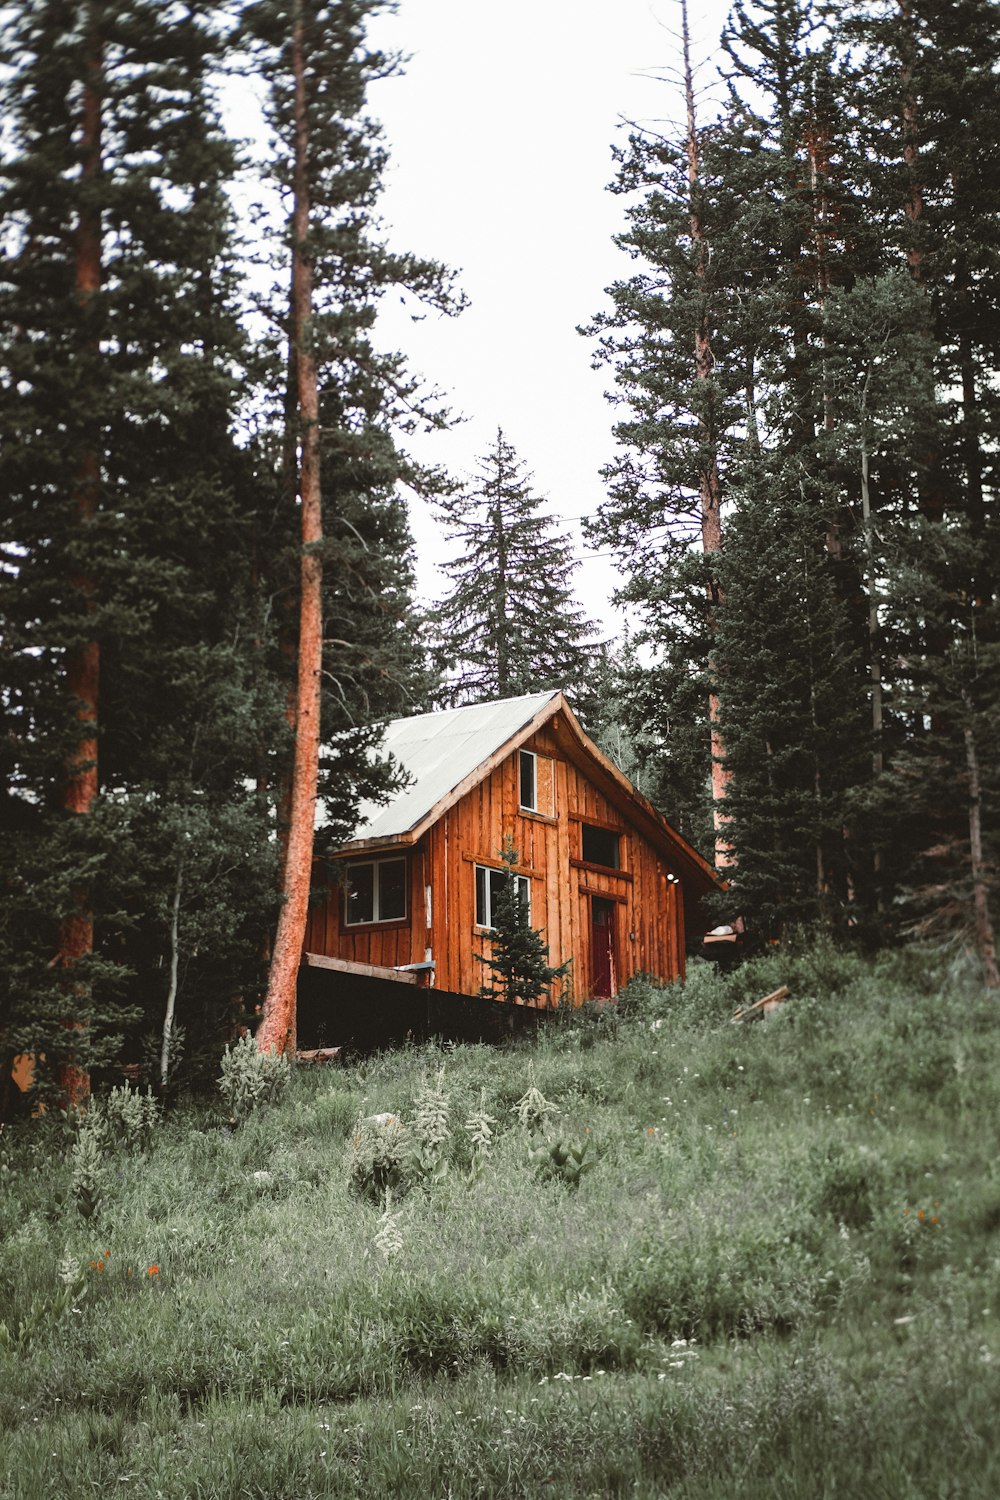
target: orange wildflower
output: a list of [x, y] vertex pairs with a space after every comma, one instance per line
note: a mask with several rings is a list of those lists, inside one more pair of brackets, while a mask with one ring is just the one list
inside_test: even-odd
[[159, 1265], [150, 1265], [147, 1272], [148, 1276], [152, 1277], [157, 1275], [159, 1271]]

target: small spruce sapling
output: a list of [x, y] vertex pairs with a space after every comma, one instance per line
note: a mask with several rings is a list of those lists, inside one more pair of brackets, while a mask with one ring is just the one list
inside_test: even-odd
[[478, 961], [490, 971], [489, 981], [481, 986], [480, 995], [500, 1001], [525, 1005], [551, 1004], [552, 985], [567, 974], [571, 959], [556, 967], [548, 963], [549, 947], [542, 939], [541, 930], [530, 927], [527, 901], [513, 872], [518, 860], [518, 852], [508, 836], [501, 853], [505, 876], [492, 913], [492, 954], [487, 957], [476, 955]]

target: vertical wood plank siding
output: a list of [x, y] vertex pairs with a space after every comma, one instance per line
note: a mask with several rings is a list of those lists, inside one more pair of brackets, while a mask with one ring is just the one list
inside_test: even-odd
[[[525, 743], [525, 748], [554, 759], [554, 818], [521, 812], [517, 750], [512, 752], [481, 782], [439, 818], [416, 846], [404, 851], [408, 860], [409, 913], [404, 922], [345, 928], [343, 921], [343, 891], [332, 881], [311, 909], [306, 951], [387, 967], [422, 962], [428, 946], [436, 963], [435, 986], [462, 994], [478, 994], [484, 973], [474, 954], [487, 954], [489, 938], [475, 929], [475, 863], [497, 866], [506, 836], [511, 836], [531, 884], [532, 924], [543, 928], [553, 965], [572, 958], [570, 978], [574, 1001], [581, 1004], [592, 992], [591, 910], [594, 894], [614, 900], [618, 986], [641, 971], [666, 981], [684, 976], [683, 915], [679, 884], [668, 881], [668, 868], [659, 853], [563, 752], [547, 726]], [[581, 865], [583, 821], [592, 821], [620, 831], [620, 870]], [[432, 927], [426, 927], [426, 884], [432, 886]]]

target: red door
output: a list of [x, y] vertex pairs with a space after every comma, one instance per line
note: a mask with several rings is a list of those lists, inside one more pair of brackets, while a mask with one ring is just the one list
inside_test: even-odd
[[617, 960], [615, 934], [616, 903], [597, 897], [591, 897], [592, 990], [594, 998], [612, 998], [617, 990]]

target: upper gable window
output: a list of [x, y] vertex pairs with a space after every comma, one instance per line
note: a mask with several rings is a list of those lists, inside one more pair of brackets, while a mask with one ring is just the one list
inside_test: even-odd
[[582, 823], [582, 857], [585, 862], [615, 869], [620, 869], [620, 834], [616, 831], [595, 825]]
[[406, 890], [406, 861], [405, 856], [375, 861], [353, 862], [348, 865], [348, 881], [345, 899], [345, 925], [350, 926], [405, 919], [407, 913]]
[[521, 809], [550, 817], [554, 815], [554, 764], [551, 758], [521, 749], [518, 756], [519, 794], [519, 805]]

